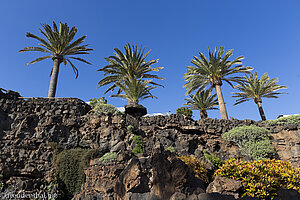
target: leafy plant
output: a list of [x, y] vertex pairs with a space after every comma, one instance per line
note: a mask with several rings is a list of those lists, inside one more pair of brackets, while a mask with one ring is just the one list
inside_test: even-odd
[[242, 64], [243, 55], [238, 57], [232, 61], [229, 61], [229, 58], [233, 55], [233, 50], [229, 50], [225, 52], [223, 46], [218, 49], [216, 47], [213, 52], [208, 47], [209, 55], [207, 59], [203, 53], [199, 52], [199, 57], [194, 56], [194, 59], [190, 62], [195, 66], [187, 66], [187, 71], [184, 75], [184, 78], [187, 83], [183, 85], [187, 90], [186, 95], [187, 95], [194, 91], [198, 92], [204, 89], [208, 86], [211, 86], [208, 88], [215, 88], [217, 94], [219, 105], [220, 113], [222, 119], [228, 119], [228, 117], [222, 92], [221, 87], [224, 81], [228, 83], [232, 88], [233, 86], [232, 82], [238, 83], [242, 82], [242, 78], [238, 76], [231, 76], [241, 73], [250, 73], [248, 72], [254, 68], [250, 67], [244, 67]]
[[81, 187], [85, 180], [84, 168], [88, 166], [91, 159], [101, 156], [101, 151], [96, 149], [83, 149], [77, 148], [75, 149], [63, 150], [63, 151], [56, 155], [55, 154], [54, 161], [55, 175], [59, 181], [61, 181], [65, 187], [64, 193], [66, 194], [66, 199], [71, 199], [75, 193], [80, 191]]
[[132, 133], [134, 129], [134, 126], [130, 125], [128, 125], [127, 128], [128, 131]]
[[280, 89], [284, 89], [288, 88], [285, 86], [281, 86], [276, 83], [278, 82], [277, 78], [270, 79], [270, 78], [266, 73], [261, 76], [259, 79], [256, 71], [253, 76], [252, 72], [251, 74], [250, 72], [248, 76], [246, 75], [243, 77], [244, 81], [233, 87], [235, 88], [239, 90], [240, 90], [240, 92], [232, 93], [235, 95], [232, 97], [237, 97], [236, 103], [233, 105], [236, 105], [244, 102], [253, 99], [256, 104], [257, 104], [261, 118], [262, 120], [266, 120], [266, 118], [261, 104], [262, 102], [262, 97], [269, 98], [278, 98], [277, 94], [285, 94], [280, 92], [275, 92]]
[[183, 105], [187, 105], [189, 106], [191, 110], [199, 110], [201, 118], [203, 119], [207, 118], [207, 110], [212, 110], [219, 109], [214, 107], [218, 106], [218, 101], [216, 98], [216, 94], [212, 95], [212, 94], [211, 90], [203, 90], [199, 92], [198, 93], [197, 91], [195, 95], [190, 95], [190, 98], [186, 98], [187, 103]]
[[142, 136], [140, 135], [134, 135], [133, 140], [133, 144], [134, 142], [135, 146], [132, 151], [135, 155], [140, 154], [138, 153], [143, 153], [144, 151], [144, 141]]
[[100, 159], [99, 157], [99, 162], [104, 163], [110, 163], [116, 160], [117, 158], [117, 153], [115, 152], [107, 152], [109, 153], [105, 153]]
[[39, 29], [41, 33], [45, 36], [45, 40], [31, 33], [27, 32], [26, 37], [35, 39], [39, 41], [39, 47], [26, 47], [18, 52], [36, 51], [38, 52], [47, 53], [48, 55], [40, 57], [26, 64], [26, 65], [33, 64], [40, 61], [50, 58], [52, 58], [54, 65], [51, 71], [50, 75], [51, 77], [48, 94], [48, 97], [55, 97], [57, 83], [60, 64], [62, 63], [65, 65], [70, 64], [75, 74], [75, 78], [79, 77], [78, 76], [78, 70], [75, 66], [71, 61], [71, 59], [77, 60], [88, 64], [92, 64], [87, 61], [79, 57], [75, 57], [73, 56], [84, 54], [89, 54], [89, 50], [90, 51], [94, 50], [86, 47], [89, 45], [81, 45], [86, 37], [87, 36], [83, 36], [72, 42], [76, 34], [78, 29], [75, 27], [70, 28], [66, 23], [60, 23], [58, 28], [56, 24], [53, 20], [53, 27], [47, 24], [42, 24], [42, 29]]
[[93, 98], [89, 99], [89, 104], [93, 109], [98, 103], [103, 104], [107, 104], [107, 99], [106, 101], [105, 97], [101, 97], [97, 99], [95, 98]]
[[222, 138], [229, 141], [235, 142], [241, 149], [244, 152], [253, 159], [257, 160], [260, 159], [267, 158], [274, 154], [275, 152], [274, 148], [271, 143], [269, 139], [270, 134], [268, 130], [264, 128], [255, 126], [256, 125], [253, 125], [249, 126], [243, 126], [234, 128], [227, 132], [222, 135]]
[[176, 114], [182, 114], [186, 116], [186, 117], [190, 117], [191, 118], [193, 114], [193, 111], [187, 107], [181, 107], [176, 109]]
[[166, 149], [166, 150], [171, 152], [172, 153], [176, 152], [175, 151], [174, 147], [170, 146], [167, 148]]
[[206, 183], [210, 182], [209, 181], [208, 171], [207, 170], [205, 166], [205, 163], [197, 159], [192, 155], [186, 155], [188, 156], [183, 156], [177, 157], [180, 159], [187, 165], [191, 168], [192, 168], [194, 172], [196, 177], [200, 179]]
[[276, 191], [282, 187], [289, 189], [294, 189], [300, 192], [300, 168], [296, 168], [292, 167], [288, 161], [285, 161], [265, 159], [257, 161], [252, 161], [248, 162], [235, 159], [229, 159], [231, 160], [226, 160], [224, 165], [223, 165], [215, 172], [214, 176], [220, 176], [242, 181], [244, 188], [244, 192], [242, 196], [247, 196], [256, 197], [260, 199], [273, 199], [277, 195]]
[[[146, 57], [151, 52], [144, 53], [144, 47], [143, 49], [133, 45], [128, 44], [124, 46], [125, 54], [121, 52], [118, 48], [114, 48], [115, 52], [113, 56], [108, 56], [110, 57], [104, 59], [110, 63], [108, 65], [98, 70], [99, 71], [103, 71], [105, 76], [102, 80], [98, 83], [99, 87], [107, 85], [112, 84], [105, 92], [112, 91], [117, 87], [124, 86], [124, 88], [119, 88], [118, 95], [125, 88], [130, 88], [124, 80], [142, 79], [142, 81], [150, 79], [158, 79], [163, 80], [164, 78], [159, 77], [156, 75], [149, 73], [153, 72], [157, 72], [164, 67], [156, 67], [152, 68], [152, 65], [156, 64], [159, 60], [152, 60], [146, 61]], [[151, 81], [148, 83], [152, 85], [163, 86]]]
[[94, 108], [93, 110], [95, 114], [100, 116], [103, 115], [113, 114], [114, 115], [121, 114], [121, 112], [114, 106], [110, 104], [97, 103]]
[[116, 82], [115, 85], [119, 87], [124, 93], [120, 94], [111, 95], [111, 97], [118, 97], [123, 98], [128, 100], [129, 104], [138, 104], [141, 100], [149, 98], [156, 98], [157, 100], [157, 97], [153, 95], [152, 94], [150, 91], [158, 87], [153, 86], [149, 86], [148, 84], [151, 83], [152, 80], [142, 80], [142, 78], [128, 78], [124, 80], [124, 83], [122, 83]]
[[282, 117], [275, 120], [267, 120], [267, 123], [271, 125], [278, 125], [293, 124], [297, 125], [300, 124], [300, 115], [290, 115], [292, 116]]
[[217, 155], [213, 154], [206, 150], [203, 150], [204, 157], [213, 165], [213, 169], [215, 170], [217, 169], [224, 163]]

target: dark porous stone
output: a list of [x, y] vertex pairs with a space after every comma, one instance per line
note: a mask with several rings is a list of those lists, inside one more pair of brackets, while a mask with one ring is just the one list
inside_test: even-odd
[[136, 117], [140, 117], [147, 114], [147, 109], [143, 106], [139, 104], [132, 104], [128, 105], [125, 105], [125, 114], [128, 114]]

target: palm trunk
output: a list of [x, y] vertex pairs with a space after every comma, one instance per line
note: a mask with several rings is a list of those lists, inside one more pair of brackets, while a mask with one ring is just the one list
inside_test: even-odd
[[59, 69], [60, 63], [58, 59], [53, 59], [54, 63], [52, 71], [50, 83], [48, 93], [48, 97], [55, 97], [57, 84], [58, 79]]
[[222, 119], [226, 119], [228, 120], [227, 110], [226, 109], [222, 93], [221, 88], [221, 86], [219, 85], [215, 85], [215, 87], [218, 99], [219, 106], [221, 117]]
[[207, 111], [206, 110], [202, 110], [201, 109], [200, 114], [201, 119], [203, 119], [207, 118], [208, 114], [207, 116]]
[[257, 102], [258, 107], [260, 115], [262, 120], [265, 121], [266, 119], [264, 112], [262, 107], [261, 102]]

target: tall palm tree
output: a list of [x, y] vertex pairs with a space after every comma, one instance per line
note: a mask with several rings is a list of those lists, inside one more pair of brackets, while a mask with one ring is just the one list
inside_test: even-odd
[[83, 59], [78, 57], [74, 57], [74, 55], [83, 54], [89, 54], [89, 51], [94, 50], [86, 47], [89, 45], [81, 45], [86, 37], [87, 36], [83, 36], [72, 42], [77, 31], [76, 27], [69, 28], [67, 23], [60, 23], [59, 29], [53, 20], [53, 28], [47, 24], [42, 24], [42, 29], [39, 29], [46, 39], [43, 39], [31, 33], [27, 32], [26, 37], [37, 39], [40, 43], [39, 42], [40, 47], [26, 47], [18, 52], [36, 51], [46, 53], [50, 55], [40, 57], [26, 64], [26, 65], [33, 64], [40, 61], [44, 60], [48, 58], [52, 58], [54, 64], [51, 71], [51, 77], [48, 94], [48, 97], [55, 97], [58, 76], [60, 64], [64, 62], [64, 65], [70, 64], [75, 74], [75, 78], [79, 77], [78, 76], [78, 70], [75, 66], [70, 59], [74, 59], [88, 64], [92, 64], [87, 61]]
[[193, 110], [199, 110], [200, 112], [200, 117], [203, 119], [207, 118], [207, 110], [212, 110], [217, 109], [219, 108], [214, 108], [218, 105], [218, 101], [216, 98], [216, 94], [212, 95], [212, 91], [210, 90], [203, 90], [199, 92], [198, 92], [194, 95], [190, 95], [190, 98], [186, 98], [187, 103], [183, 105], [187, 105]]
[[[188, 66], [187, 72], [184, 74], [184, 78], [187, 83], [183, 85], [187, 90], [186, 95], [190, 94], [194, 90], [200, 91], [204, 89], [210, 84], [210, 88], [215, 88], [216, 90], [222, 120], [223, 119], [228, 119], [228, 117], [222, 93], [221, 88], [223, 80], [233, 87], [232, 82], [240, 83], [242, 79], [238, 76], [230, 76], [237, 73], [248, 73], [253, 67], [244, 67], [242, 64], [243, 55], [238, 57], [232, 61], [227, 60], [232, 56], [233, 50], [229, 50], [225, 53], [224, 48], [220, 47], [218, 51], [216, 46], [214, 52], [211, 52], [209, 48], [209, 60], [199, 51], [199, 58], [195, 56], [191, 63], [196, 66]], [[223, 56], [224, 53], [226, 54]]]
[[150, 84], [152, 80], [142, 80], [142, 78], [137, 78], [139, 79], [133, 78], [132, 77], [130, 78], [125, 79], [123, 83], [117, 82], [115, 83], [117, 87], [119, 87], [124, 94], [121, 94], [111, 95], [111, 97], [120, 97], [126, 99], [128, 99], [129, 103], [129, 105], [133, 105], [131, 104], [137, 105], [141, 99], [142, 100], [148, 98], [157, 98], [157, 97], [151, 94], [150, 90], [157, 88], [158, 87], [152, 86], [147, 85]]
[[278, 98], [277, 95], [280, 94], [285, 94], [280, 92], [274, 92], [280, 89], [285, 89], [288, 87], [286, 86], [281, 86], [277, 84], [278, 80], [278, 78], [269, 79], [271, 78], [265, 73], [262, 75], [260, 79], [258, 78], [257, 73], [256, 71], [253, 76], [252, 72], [247, 76], [246, 74], [244, 77], [245, 81], [239, 84], [234, 87], [235, 88], [241, 91], [242, 92], [235, 92], [233, 97], [237, 97], [236, 103], [233, 105], [236, 105], [249, 100], [254, 99], [254, 101], [257, 105], [259, 110], [260, 115], [262, 120], [266, 120], [266, 118], [261, 104], [262, 102], [262, 97], [271, 98]]
[[[122, 85], [126, 79], [138, 78], [149, 79], [161, 79], [161, 80], [165, 79], [149, 73], [156, 72], [164, 67], [160, 67], [152, 68], [151, 66], [159, 61], [157, 60], [144, 61], [150, 52], [145, 53], [143, 48], [138, 49], [137, 46], [131, 45], [129, 43], [124, 47], [125, 51], [125, 54], [121, 52], [118, 48], [114, 48], [115, 52], [114, 51], [114, 56], [110, 56], [104, 59], [110, 63], [108, 65], [98, 70], [99, 71], [103, 71], [105, 76], [98, 84], [99, 87], [106, 85], [112, 84], [105, 92], [104, 94], [109, 91], [113, 91], [118, 85]], [[160, 86], [163, 86], [150, 80], [149, 84]], [[120, 86], [117, 94], [120, 94], [121, 90]]]

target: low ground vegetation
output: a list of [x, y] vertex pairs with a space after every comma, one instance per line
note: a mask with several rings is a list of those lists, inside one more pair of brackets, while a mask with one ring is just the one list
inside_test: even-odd
[[78, 148], [74, 149], [64, 150], [57, 154], [54, 158], [55, 176], [58, 182], [62, 183], [63, 187], [62, 188], [65, 196], [61, 199], [71, 199], [75, 193], [80, 191], [82, 185], [85, 181], [85, 175], [83, 169], [89, 165], [90, 160], [102, 155], [101, 151], [97, 149], [85, 149]]
[[191, 118], [193, 114], [193, 111], [187, 107], [181, 107], [176, 109], [176, 114], [182, 114], [186, 116], [186, 117], [190, 117]]
[[102, 163], [110, 163], [114, 162], [117, 158], [117, 153], [115, 152], [107, 152], [109, 153], [105, 153], [100, 159], [99, 157], [99, 162]]
[[188, 155], [186, 156], [180, 156], [179, 159], [180, 159], [187, 165], [191, 168], [192, 168], [194, 172], [196, 177], [202, 180], [203, 182], [208, 183], [209, 183], [209, 173], [207, 169], [206, 168], [205, 163], [197, 159], [192, 155]]
[[300, 114], [298, 115], [293, 115], [286, 117], [282, 117], [275, 120], [267, 120], [267, 124], [272, 125], [279, 125], [292, 124], [299, 125], [300, 123]]
[[288, 161], [265, 159], [257, 161], [252, 161], [248, 162], [235, 159], [229, 159], [231, 160], [226, 160], [224, 165], [223, 165], [215, 172], [214, 176], [220, 176], [242, 181], [244, 189], [243, 196], [257, 197], [261, 199], [273, 199], [277, 195], [276, 192], [282, 187], [289, 189], [294, 189], [300, 192], [300, 169], [292, 167]]
[[134, 135], [133, 139], [132, 140], [135, 145], [132, 151], [135, 155], [140, 154], [138, 153], [143, 153], [144, 151], [144, 140], [142, 136], [140, 135]]
[[256, 160], [269, 158], [273, 156], [274, 156], [275, 152], [274, 147], [273, 147], [269, 138], [270, 134], [268, 130], [264, 128], [255, 126], [256, 125], [253, 125], [249, 126], [243, 126], [234, 128], [222, 135], [222, 138], [226, 140], [234, 142], [241, 148], [242, 152], [246, 154], [252, 159]]

